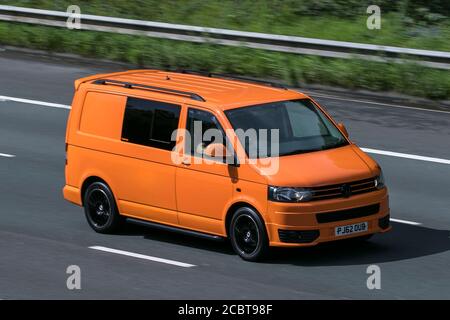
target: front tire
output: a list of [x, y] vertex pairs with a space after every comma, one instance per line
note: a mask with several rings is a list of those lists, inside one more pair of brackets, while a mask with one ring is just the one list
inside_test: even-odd
[[84, 196], [84, 208], [87, 221], [93, 230], [99, 233], [112, 233], [118, 230], [122, 223], [123, 219], [120, 215], [112, 192], [106, 184], [102, 182], [93, 182], [87, 189]]
[[265, 227], [263, 221], [255, 211], [248, 207], [242, 207], [237, 210], [232, 217], [229, 229], [229, 233], [232, 246], [235, 252], [243, 259], [249, 261], [257, 261], [263, 259], [267, 254], [269, 247], [269, 243]]

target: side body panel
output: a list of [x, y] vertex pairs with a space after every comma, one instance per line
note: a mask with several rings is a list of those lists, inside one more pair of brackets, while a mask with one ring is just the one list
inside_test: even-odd
[[70, 125], [68, 135], [68, 148], [67, 152], [68, 162], [66, 167], [67, 177], [67, 193], [76, 188], [80, 190], [79, 203], [81, 203], [81, 189], [83, 182], [90, 177], [98, 177], [106, 181], [114, 193], [120, 212], [124, 215], [172, 224], [178, 224], [176, 209], [175, 188], [175, 175], [176, 167], [172, 165], [171, 153], [168, 151], [121, 141], [121, 131], [126, 100], [126, 96], [122, 94], [89, 90], [82, 86], [77, 93], [77, 98], [70, 116]]

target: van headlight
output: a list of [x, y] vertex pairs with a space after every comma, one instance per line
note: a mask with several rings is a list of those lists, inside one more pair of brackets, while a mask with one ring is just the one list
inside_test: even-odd
[[378, 189], [382, 189], [386, 186], [385, 183], [383, 172], [380, 168], [380, 173], [375, 179], [375, 187]]
[[313, 191], [308, 189], [302, 188], [278, 187], [273, 186], [269, 186], [269, 190], [268, 195], [269, 200], [279, 202], [303, 202], [310, 201], [313, 196]]

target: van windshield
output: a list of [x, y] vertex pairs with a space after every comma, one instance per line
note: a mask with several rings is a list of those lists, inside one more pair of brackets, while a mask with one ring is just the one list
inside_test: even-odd
[[249, 158], [260, 158], [278, 156], [285, 156], [340, 147], [348, 144], [347, 140], [322, 111], [309, 99], [282, 101], [227, 110], [225, 113], [234, 129]]

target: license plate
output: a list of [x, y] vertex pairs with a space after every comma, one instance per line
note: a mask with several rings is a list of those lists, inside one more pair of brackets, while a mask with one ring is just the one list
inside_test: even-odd
[[368, 230], [368, 223], [366, 222], [361, 222], [363, 223], [350, 224], [352, 225], [339, 226], [335, 228], [335, 235], [338, 236], [342, 236], [351, 234], [364, 232]]

